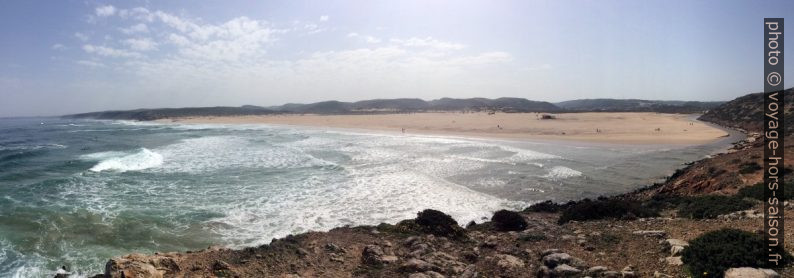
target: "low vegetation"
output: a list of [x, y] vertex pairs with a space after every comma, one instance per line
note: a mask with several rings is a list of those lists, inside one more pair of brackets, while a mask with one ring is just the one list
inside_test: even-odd
[[500, 210], [495, 212], [491, 219], [493, 223], [495, 228], [500, 231], [522, 231], [526, 229], [528, 225], [527, 221], [517, 212], [513, 211], [504, 210]]
[[749, 162], [741, 165], [739, 171], [740, 174], [751, 174], [763, 169], [763, 167], [756, 162]]
[[740, 197], [734, 196], [710, 195], [706, 195], [704, 196], [700, 196], [681, 198], [678, 211], [678, 216], [694, 219], [706, 219], [715, 218], [720, 215], [726, 214], [737, 211], [746, 210], [753, 207], [753, 203]]
[[[754, 199], [763, 201], [764, 199], [765, 184], [762, 182], [740, 189], [736, 196], [740, 197]], [[783, 184], [784, 196], [794, 196], [794, 183], [789, 183]]]
[[562, 211], [558, 223], [563, 224], [573, 220], [577, 221], [581, 221], [605, 219], [631, 219], [639, 217], [654, 217], [659, 216], [658, 211], [642, 205], [641, 203], [633, 200], [628, 200], [609, 198], [602, 198], [595, 200], [585, 199], [570, 205]]
[[539, 203], [536, 203], [524, 209], [524, 212], [536, 212], [555, 213], [560, 211], [566, 207], [566, 205], [565, 204], [561, 204], [555, 203], [551, 200], [547, 200]]
[[[767, 251], [765, 246], [765, 242], [762, 236], [748, 232], [734, 229], [723, 229], [706, 233], [691, 241], [689, 246], [684, 249], [682, 256], [682, 260], [686, 265], [689, 272], [695, 277], [722, 277], [725, 270], [735, 267], [753, 267], [774, 268], [765, 259], [767, 256]], [[776, 248], [780, 254], [785, 254], [784, 265], [789, 263], [792, 259], [791, 255], [787, 254], [780, 248]]]
[[458, 238], [465, 237], [465, 230], [461, 227], [458, 224], [452, 217], [440, 211], [430, 209], [426, 209], [418, 213], [417, 217], [414, 221], [420, 231], [438, 236], [442, 236], [450, 238]]

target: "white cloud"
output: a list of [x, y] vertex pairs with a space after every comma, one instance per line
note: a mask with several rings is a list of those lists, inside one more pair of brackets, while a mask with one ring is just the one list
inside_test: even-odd
[[138, 39], [128, 39], [124, 41], [124, 44], [128, 45], [132, 50], [139, 51], [146, 51], [155, 50], [157, 47], [157, 43], [148, 38], [142, 38]]
[[116, 13], [116, 9], [114, 6], [110, 5], [105, 5], [107, 6], [100, 6], [95, 9], [95, 12], [97, 16], [104, 17], [111, 16], [115, 14]]
[[96, 54], [102, 56], [119, 58], [120, 57], [133, 58], [142, 56], [138, 53], [129, 51], [121, 49], [116, 49], [108, 47], [102, 46], [96, 46], [89, 44], [83, 45], [83, 50], [87, 53], [92, 54]]
[[155, 19], [155, 15], [147, 9], [142, 7], [138, 7], [131, 9], [122, 9], [118, 11], [119, 16], [125, 19], [132, 18], [140, 21], [151, 22]]
[[327, 15], [323, 15], [321, 16], [320, 16], [319, 20], [322, 22], [328, 21], [331, 18]]
[[170, 42], [179, 46], [187, 46], [191, 43], [190, 42], [186, 37], [172, 33], [170, 35], [169, 33], [168, 39]]
[[87, 41], [89, 38], [89, 36], [85, 34], [80, 32], [77, 32], [73, 35], [77, 38], [82, 41]]
[[[391, 39], [385, 45], [382, 38], [351, 32], [345, 36], [368, 43], [365, 48], [321, 51], [305, 54], [297, 46], [294, 55], [274, 56], [268, 52], [274, 44], [279, 44], [279, 50], [292, 48], [291, 38], [312, 39], [301, 35], [322, 31], [323, 27], [313, 23], [301, 22], [286, 23], [291, 29], [279, 29], [277, 24], [245, 17], [237, 17], [224, 22], [210, 23], [194, 18], [140, 8], [116, 11], [119, 16], [138, 21], [131, 26], [110, 26], [114, 29], [136, 36], [83, 45], [83, 49], [90, 57], [76, 63], [97, 68], [110, 64], [121, 74], [131, 74], [135, 83], [129, 86], [152, 92], [167, 92], [176, 96], [183, 94], [187, 100], [193, 93], [210, 94], [215, 91], [221, 96], [227, 93], [260, 96], [263, 90], [293, 94], [306, 94], [310, 97], [328, 93], [336, 93], [343, 97], [349, 92], [365, 93], [375, 91], [387, 93], [409, 93], [419, 91], [472, 91], [480, 87], [472, 85], [477, 82], [486, 83], [493, 67], [510, 67], [511, 55], [504, 52], [447, 51], [464, 49], [466, 45], [432, 38]], [[333, 45], [323, 45], [327, 49], [333, 49]], [[149, 35], [145, 38], [138, 37], [145, 33]], [[111, 20], [108, 24], [121, 24]]]
[[58, 43], [51, 45], [51, 49], [56, 50], [64, 50], [67, 48], [62, 44]]
[[379, 38], [372, 36], [366, 35], [368, 36], [364, 36], [354, 32], [352, 32], [345, 35], [349, 38], [356, 38], [361, 37], [365, 42], [374, 44], [376, 43], [380, 43], [382, 40]]
[[313, 34], [325, 31], [326, 29], [319, 26], [319, 25], [312, 23], [308, 23], [304, 25], [304, 29], [306, 30], [308, 34]]
[[146, 24], [141, 23], [125, 28], [120, 28], [120, 32], [127, 34], [143, 33], [147, 33], [150, 31], [149, 30]]
[[90, 67], [106, 67], [106, 65], [102, 63], [89, 60], [80, 60], [76, 62], [77, 64]]
[[407, 39], [391, 39], [390, 42], [394, 43], [408, 47], [424, 47], [433, 48], [441, 50], [457, 50], [465, 48], [465, 45], [456, 43], [446, 42], [434, 39], [431, 37], [421, 38], [414, 37]]

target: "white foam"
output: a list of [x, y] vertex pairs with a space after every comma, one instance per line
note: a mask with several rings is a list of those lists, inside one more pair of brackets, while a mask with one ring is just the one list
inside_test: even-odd
[[572, 177], [581, 176], [582, 172], [569, 168], [562, 166], [555, 166], [551, 168], [551, 169], [547, 174], [542, 177], [552, 179], [556, 180], [568, 178]]
[[128, 153], [117, 151], [108, 151], [106, 152], [101, 152], [82, 155], [79, 157], [81, 160], [90, 161], [100, 161], [111, 158], [117, 157], [121, 157], [127, 155]]
[[318, 166], [334, 166], [334, 164], [310, 155], [300, 149], [282, 146], [274, 146], [252, 142], [250, 138], [231, 136], [211, 136], [184, 140], [155, 150], [163, 156], [166, 161], [159, 170], [170, 172], [185, 172], [194, 173], [226, 169], [255, 168], [282, 169]]
[[34, 145], [11, 146], [0, 146], [0, 150], [4, 151], [8, 150], [9, 151], [30, 150], [51, 149], [64, 149], [68, 147], [66, 145], [51, 143], [50, 144]]
[[225, 216], [211, 221], [214, 231], [220, 234], [234, 245], [241, 246], [267, 243], [271, 238], [263, 238], [262, 234], [277, 238], [292, 233], [299, 233], [313, 230], [320, 231], [346, 225], [390, 223], [415, 217], [417, 212], [424, 209], [437, 209], [449, 214], [463, 226], [469, 221], [482, 219], [498, 209], [522, 207], [516, 202], [511, 202], [478, 192], [439, 178], [408, 170], [398, 164], [384, 166], [349, 169], [344, 175], [314, 176], [304, 179], [299, 183], [289, 185], [289, 190], [276, 190], [276, 196], [253, 198], [230, 204], [234, 207], [225, 210]]
[[[121, 172], [130, 171], [137, 171], [159, 166], [164, 163], [162, 155], [144, 148], [142, 148], [139, 152], [132, 154], [107, 158], [101, 161], [89, 170], [96, 172], [105, 171], [107, 170]], [[107, 153], [98, 153], [94, 156], [100, 156], [107, 155]]]

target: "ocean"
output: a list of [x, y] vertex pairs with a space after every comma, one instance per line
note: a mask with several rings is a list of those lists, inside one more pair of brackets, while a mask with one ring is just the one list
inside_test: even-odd
[[414, 217], [420, 209], [435, 208], [451, 215], [462, 225], [470, 221], [482, 222], [498, 209], [521, 209], [535, 202], [549, 199], [559, 201], [618, 194], [659, 181], [687, 163], [722, 150], [742, 136], [736, 132], [714, 143], [694, 146], [590, 144], [586, 143], [473, 139], [265, 125], [194, 125], [45, 118], [0, 118], [0, 277], [52, 277], [59, 266], [66, 265], [79, 277], [103, 272], [105, 262], [112, 257], [134, 252], [148, 253], [202, 249], [210, 245], [237, 247], [261, 245], [293, 233], [327, 230], [338, 226], [389, 223]]

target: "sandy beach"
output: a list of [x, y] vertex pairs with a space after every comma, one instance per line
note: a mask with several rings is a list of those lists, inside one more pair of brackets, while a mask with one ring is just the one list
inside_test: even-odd
[[725, 131], [692, 119], [692, 115], [649, 113], [574, 113], [554, 114], [554, 119], [541, 119], [542, 114], [532, 113], [498, 113], [490, 115], [486, 113], [432, 113], [353, 115], [285, 115], [175, 118], [158, 120], [160, 122], [172, 122], [198, 124], [270, 124], [374, 130], [411, 134], [444, 135], [520, 140], [525, 139], [556, 140], [568, 140], [605, 143], [634, 144], [699, 144], [706, 143], [727, 135]]

